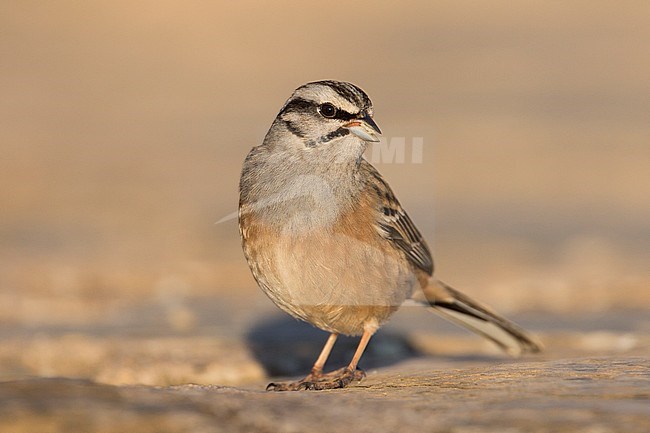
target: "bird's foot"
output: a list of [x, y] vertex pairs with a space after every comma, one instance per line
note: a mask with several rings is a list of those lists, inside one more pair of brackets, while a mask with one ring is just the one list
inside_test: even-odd
[[344, 388], [354, 381], [361, 381], [365, 376], [365, 371], [358, 369], [353, 371], [346, 367], [326, 374], [310, 374], [306, 377], [298, 382], [284, 383], [270, 383], [265, 390], [270, 391], [290, 391], [313, 390], [320, 390]]

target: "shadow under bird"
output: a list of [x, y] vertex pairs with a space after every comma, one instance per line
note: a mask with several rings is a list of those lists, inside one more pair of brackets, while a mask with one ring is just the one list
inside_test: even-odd
[[[513, 355], [539, 351], [541, 347], [537, 340], [521, 328], [492, 310], [433, 277], [433, 261], [427, 244], [385, 180], [363, 156], [368, 143], [377, 141], [381, 131], [373, 119], [373, 106], [365, 92], [353, 84], [336, 81], [316, 81], [298, 87], [286, 102], [273, 122], [262, 144], [252, 149], [245, 160], [240, 181], [239, 224], [244, 254], [257, 284], [278, 308], [331, 334], [309, 374], [302, 380], [290, 383], [270, 383], [266, 390], [313, 390], [341, 388], [366, 376], [357, 365], [371, 337], [407, 299], [413, 299], [445, 317], [489, 339]], [[323, 373], [323, 367], [339, 334], [362, 336], [349, 366], [329, 373]]]

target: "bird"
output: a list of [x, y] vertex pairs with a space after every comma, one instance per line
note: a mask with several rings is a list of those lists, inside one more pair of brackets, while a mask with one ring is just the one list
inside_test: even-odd
[[[238, 219], [243, 252], [252, 274], [262, 291], [284, 312], [329, 333], [329, 337], [308, 375], [300, 381], [269, 383], [267, 391], [319, 390], [341, 388], [366, 377], [358, 363], [371, 337], [406, 300], [410, 299], [485, 337], [513, 355], [541, 351], [542, 345], [534, 336], [488, 307], [435, 278], [431, 252], [424, 238], [398, 200], [390, 186], [374, 166], [363, 156], [370, 143], [378, 142], [382, 131], [375, 122], [372, 102], [366, 93], [356, 85], [344, 81], [324, 80], [306, 83], [297, 88], [281, 108], [261, 144], [251, 149], [244, 161], [240, 178]], [[325, 363], [339, 335], [362, 336], [348, 366], [324, 374]]]

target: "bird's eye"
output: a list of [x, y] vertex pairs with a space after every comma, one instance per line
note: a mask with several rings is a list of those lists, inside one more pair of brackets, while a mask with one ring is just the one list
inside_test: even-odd
[[322, 116], [328, 118], [334, 118], [337, 112], [336, 108], [330, 103], [324, 103], [319, 106], [318, 110]]

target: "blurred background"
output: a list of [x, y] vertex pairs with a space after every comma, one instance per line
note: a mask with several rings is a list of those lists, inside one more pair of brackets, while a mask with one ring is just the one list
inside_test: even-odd
[[[0, 2], [0, 370], [0, 379], [36, 374], [90, 377], [110, 383], [170, 383], [186, 381], [240, 383], [294, 370], [268, 368], [275, 357], [260, 361], [259, 345], [300, 325], [284, 317], [255, 286], [241, 252], [236, 219], [214, 224], [237, 209], [240, 164], [251, 147], [259, 144], [282, 104], [298, 85], [320, 79], [348, 80], [365, 89], [375, 104], [375, 118], [387, 137], [406, 137], [407, 162], [377, 164], [433, 248], [438, 277], [545, 334], [559, 321], [578, 316], [606, 338], [600, 348], [633, 347], [635, 331], [649, 331], [650, 287], [650, 3], [641, 1], [513, 2], [497, 1], [327, 2], [307, 6], [301, 2], [114, 1]], [[445, 334], [437, 320], [407, 309], [389, 326], [386, 335]], [[413, 137], [423, 137], [422, 163], [409, 162], [408, 147]], [[300, 328], [300, 335], [317, 336], [316, 348], [326, 336]], [[442, 344], [432, 352], [446, 352]]]

